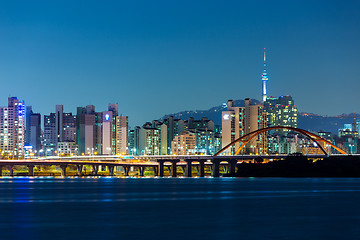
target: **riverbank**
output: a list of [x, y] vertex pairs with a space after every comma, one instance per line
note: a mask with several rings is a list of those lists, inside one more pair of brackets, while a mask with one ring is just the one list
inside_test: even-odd
[[273, 161], [266, 163], [242, 163], [237, 166], [237, 170], [235, 174], [224, 174], [225, 177], [360, 177], [360, 157], [352, 156], [343, 156], [328, 157], [321, 160], [310, 160], [305, 156], [289, 156], [284, 160]]

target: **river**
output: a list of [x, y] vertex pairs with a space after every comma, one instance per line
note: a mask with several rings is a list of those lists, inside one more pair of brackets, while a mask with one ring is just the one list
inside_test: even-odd
[[34, 178], [22, 177], [4, 178], [0, 179], [0, 239], [177, 239], [320, 239], [360, 239], [360, 179], [350, 178], [109, 178], [68, 178], [38, 177]]

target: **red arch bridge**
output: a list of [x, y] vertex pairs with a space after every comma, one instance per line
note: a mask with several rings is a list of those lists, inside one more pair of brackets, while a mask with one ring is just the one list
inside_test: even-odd
[[[147, 171], [154, 176], [163, 177], [168, 169], [168, 175], [172, 177], [177, 177], [180, 168], [183, 176], [190, 177], [195, 176], [204, 177], [206, 172], [210, 172], [210, 176], [219, 177], [221, 169], [225, 173], [235, 173], [237, 165], [244, 161], [254, 161], [259, 158], [273, 160], [285, 159], [288, 155], [282, 154], [246, 155], [238, 155], [246, 144], [258, 135], [271, 130], [286, 129], [300, 133], [313, 140], [324, 154], [305, 155], [310, 159], [322, 159], [330, 155], [322, 146], [321, 143], [331, 146], [340, 153], [331, 155], [345, 155], [345, 152], [331, 143], [317, 135], [307, 131], [297, 128], [277, 126], [260, 129], [245, 135], [237, 139], [225, 147], [214, 155], [169, 155], [147, 156], [132, 156], [110, 155], [79, 156], [67, 157], [41, 157], [32, 159], [20, 160], [0, 160], [0, 176], [2, 176], [4, 167], [9, 167], [9, 176], [14, 176], [14, 166], [27, 166], [29, 176], [34, 176], [34, 166], [56, 166], [60, 168], [61, 172], [61, 176], [67, 176], [67, 170], [69, 166], [76, 166], [77, 175], [82, 177], [84, 166], [91, 166], [91, 170], [92, 174], [97, 175], [100, 168], [105, 169], [109, 176], [114, 176], [117, 169], [123, 172], [120, 176], [129, 176], [130, 169], [137, 171], [139, 176], [144, 176]], [[228, 149], [236, 143], [241, 144], [234, 155], [221, 155]]]

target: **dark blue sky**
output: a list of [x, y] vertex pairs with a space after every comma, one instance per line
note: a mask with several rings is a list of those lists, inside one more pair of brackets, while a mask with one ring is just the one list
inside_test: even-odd
[[360, 34], [360, 1], [246, 1], [186, 1], [88, 1], [14, 1], [2, 2], [0, 9], [0, 55], [1, 105], [6, 105], [8, 95], [17, 96], [33, 107], [35, 111], [43, 114], [54, 111], [55, 104], [63, 104], [66, 111], [75, 111], [76, 107], [94, 103], [98, 111], [106, 110], [108, 103], [119, 102], [120, 112], [129, 116], [130, 125], [141, 124], [169, 113], [185, 110], [206, 109], [230, 99], [242, 99], [248, 97], [261, 99], [262, 50], [265, 46], [268, 50], [269, 94], [276, 96], [284, 94], [292, 95], [300, 111], [331, 115], [356, 111], [360, 113], [360, 80], [359, 76]]

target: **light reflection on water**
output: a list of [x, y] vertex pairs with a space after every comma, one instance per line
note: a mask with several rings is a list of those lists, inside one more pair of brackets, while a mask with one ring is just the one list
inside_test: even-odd
[[301, 179], [271, 178], [134, 178], [106, 178], [102, 177], [92, 178], [56, 178], [52, 177], [38, 178], [14, 177], [12, 178], [0, 178], [0, 214], [5, 217], [0, 218], [0, 239], [23, 239], [24, 234], [30, 239], [48, 239], [57, 231], [57, 237], [67, 239], [75, 238], [102, 239], [106, 237], [110, 239], [143, 239], [147, 238], [174, 239], [290, 239], [319, 239], [341, 239], [345, 235], [350, 239], [359, 239], [360, 210], [358, 202], [360, 201], [360, 179], [341, 178], [333, 179], [320, 179], [305, 178]]

